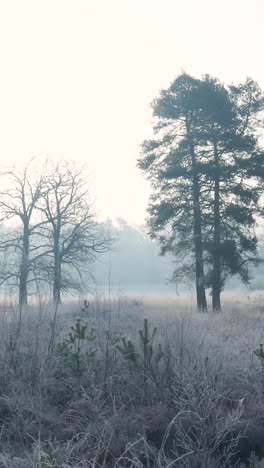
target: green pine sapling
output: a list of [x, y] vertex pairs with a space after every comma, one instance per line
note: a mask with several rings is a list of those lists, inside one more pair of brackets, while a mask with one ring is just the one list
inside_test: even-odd
[[157, 366], [163, 357], [163, 353], [161, 345], [155, 346], [155, 339], [158, 329], [156, 326], [151, 331], [148, 319], [145, 317], [143, 329], [139, 331], [139, 340], [140, 350], [136, 352], [136, 346], [131, 340], [126, 337], [123, 337], [117, 347], [123, 358], [133, 364], [133, 368], [143, 372], [144, 389], [146, 387], [148, 378], [154, 381], [157, 386], [159, 386], [157, 375]]
[[96, 339], [96, 335], [94, 330], [92, 327], [89, 331], [87, 322], [83, 322], [81, 319], [77, 319], [75, 325], [71, 326], [71, 330], [61, 343], [58, 344], [58, 351], [60, 355], [62, 355], [65, 362], [68, 366], [72, 368], [77, 375], [81, 375], [83, 371], [84, 365], [84, 360], [88, 361], [94, 358], [96, 352], [96, 348], [91, 348], [91, 343]]

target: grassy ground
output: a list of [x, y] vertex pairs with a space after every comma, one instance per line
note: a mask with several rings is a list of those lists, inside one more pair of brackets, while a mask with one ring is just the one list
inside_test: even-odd
[[236, 298], [226, 297], [223, 314], [198, 314], [187, 303], [178, 299], [132, 299], [121, 295], [108, 298], [96, 296], [85, 307], [81, 301], [59, 306], [54, 322], [54, 308], [42, 302], [19, 313], [16, 308], [2, 303], [0, 316], [0, 468], [41, 468], [160, 467], [214, 468], [235, 466], [257, 468], [264, 467], [264, 392], [264, 353], [260, 345], [264, 342], [264, 302], [260, 293]]

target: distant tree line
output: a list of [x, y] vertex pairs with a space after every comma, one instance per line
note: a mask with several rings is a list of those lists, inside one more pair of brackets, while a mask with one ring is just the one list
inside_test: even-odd
[[95, 282], [95, 287], [100, 291], [108, 290], [109, 284], [113, 291], [126, 291], [131, 290], [137, 293], [145, 291], [172, 290], [172, 285], [165, 286], [168, 281], [172, 268], [173, 257], [169, 256], [163, 257], [159, 255], [159, 247], [156, 241], [151, 240], [146, 231], [145, 226], [137, 225], [132, 225], [122, 219], [116, 219], [105, 221], [106, 230], [111, 233], [115, 241], [111, 251], [98, 256], [89, 272], [93, 275]]
[[171, 279], [175, 282], [185, 277], [195, 280], [198, 310], [207, 311], [206, 289], [210, 289], [212, 297], [212, 307], [214, 311], [221, 311], [221, 293], [229, 277], [239, 275], [244, 283], [248, 283], [250, 279], [250, 268], [261, 263], [257, 248], [258, 242], [255, 231], [258, 216], [262, 215], [262, 198], [264, 170], [264, 154], [262, 144], [264, 99], [263, 94], [257, 83], [250, 78], [240, 85], [224, 85], [219, 80], [206, 75], [201, 79], [197, 79], [183, 72], [172, 83], [168, 89], [161, 91], [159, 96], [152, 104], [155, 119], [153, 139], [144, 141], [142, 145], [142, 153], [137, 165], [151, 182], [152, 192], [148, 209], [148, 224], [150, 235], [160, 243], [162, 255], [168, 252], [176, 256], [177, 266]]
[[63, 161], [56, 163], [49, 160], [38, 171], [31, 160], [22, 170], [15, 168], [3, 170], [1, 176], [0, 205], [0, 219], [2, 223], [0, 242], [0, 284], [18, 291], [19, 305], [27, 305], [29, 292], [39, 285], [46, 285], [52, 291], [53, 301], [59, 303], [63, 293], [82, 289], [84, 270], [83, 266], [94, 261], [97, 255], [107, 251], [112, 243], [112, 236], [96, 221], [92, 202], [90, 198], [88, 178], [85, 167], [77, 163]]

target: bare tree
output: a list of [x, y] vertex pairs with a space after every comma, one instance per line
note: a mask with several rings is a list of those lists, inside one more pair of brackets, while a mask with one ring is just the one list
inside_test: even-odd
[[41, 258], [49, 247], [45, 239], [44, 245], [40, 240], [41, 227], [46, 222], [37, 217], [36, 205], [44, 195], [46, 190], [45, 183], [43, 176], [36, 174], [32, 166], [33, 159], [21, 170], [15, 168], [5, 171], [2, 175], [2, 188], [0, 191], [0, 221], [3, 222], [11, 221], [11, 225], [5, 229], [5, 233], [0, 242], [0, 251], [4, 253], [0, 277], [0, 285], [8, 282], [17, 287], [19, 291], [19, 302], [20, 306], [27, 304], [28, 300], [28, 285], [36, 280], [36, 275], [37, 265]]
[[72, 162], [63, 161], [57, 164], [48, 160], [46, 169], [45, 184], [47, 189], [38, 207], [42, 215], [42, 220], [45, 225], [43, 232], [52, 252], [45, 256], [46, 265], [42, 265], [46, 271], [48, 280], [52, 286], [54, 303], [61, 303], [61, 293], [80, 288], [83, 284], [83, 266], [89, 262], [93, 262], [97, 254], [105, 252], [109, 250], [112, 240], [110, 235], [102, 229], [96, 221], [89, 194], [89, 185], [85, 166]]

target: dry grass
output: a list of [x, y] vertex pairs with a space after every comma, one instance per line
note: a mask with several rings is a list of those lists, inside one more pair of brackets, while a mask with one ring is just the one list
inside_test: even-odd
[[[8, 304], [1, 304], [0, 325], [0, 437], [1, 441], [0, 468], [65, 468], [156, 467], [219, 468], [233, 466], [259, 468], [264, 465], [260, 460], [264, 455], [264, 383], [260, 359], [253, 352], [264, 340], [264, 302], [260, 292], [249, 295], [240, 294], [238, 299], [226, 295], [222, 315], [198, 314], [184, 299], [132, 298], [118, 295], [107, 298], [100, 296], [91, 299], [88, 310], [82, 310], [82, 301], [67, 303], [59, 308], [55, 329], [52, 334], [53, 307], [42, 302], [23, 311], [19, 327], [19, 311]], [[59, 352], [58, 346], [69, 334], [70, 328], [78, 318], [88, 322], [89, 331], [92, 327], [97, 338], [92, 341], [81, 341], [82, 348], [77, 366], [76, 356]], [[147, 317], [151, 332], [155, 325], [158, 329], [153, 339], [152, 350], [145, 361], [138, 330], [143, 329], [143, 317]], [[117, 346], [125, 335], [135, 346], [136, 362], [119, 352]], [[50, 337], [54, 334], [54, 344], [50, 347]], [[87, 354], [92, 346], [95, 354]], [[163, 348], [159, 356], [159, 343]]]

